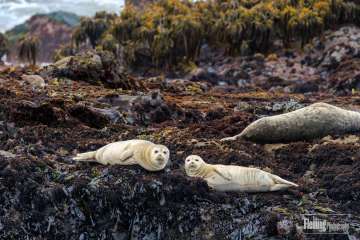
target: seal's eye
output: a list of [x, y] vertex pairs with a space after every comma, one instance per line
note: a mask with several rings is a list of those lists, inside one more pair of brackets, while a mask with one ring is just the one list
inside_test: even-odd
[[186, 162], [190, 162], [190, 159], [187, 159]]
[[167, 151], [163, 151], [164, 154], [167, 154]]
[[200, 159], [195, 159], [196, 162], [200, 161], [198, 160]]
[[154, 151], [156, 155], [159, 151], [157, 150], [156, 150]]

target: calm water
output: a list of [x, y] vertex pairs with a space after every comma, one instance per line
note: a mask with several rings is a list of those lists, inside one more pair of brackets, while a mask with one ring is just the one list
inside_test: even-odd
[[86, 16], [93, 15], [95, 12], [104, 10], [111, 12], [119, 12], [123, 4], [123, 0], [0, 0], [0, 32], [3, 32], [9, 29], [18, 24], [22, 23], [28, 19], [28, 18], [37, 13], [47, 13], [61, 10], [75, 13], [82, 16]]

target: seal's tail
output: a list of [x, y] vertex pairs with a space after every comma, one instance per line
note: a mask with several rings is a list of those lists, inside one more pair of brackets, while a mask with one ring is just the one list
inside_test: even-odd
[[92, 160], [97, 161], [95, 160], [96, 152], [97, 151], [90, 151], [92, 152], [81, 153], [76, 155], [73, 159], [73, 160], [78, 161], [90, 161]]
[[272, 177], [275, 182], [280, 184], [284, 184], [295, 187], [298, 187], [298, 185], [294, 183], [281, 178], [282, 177], [277, 176], [272, 174]]

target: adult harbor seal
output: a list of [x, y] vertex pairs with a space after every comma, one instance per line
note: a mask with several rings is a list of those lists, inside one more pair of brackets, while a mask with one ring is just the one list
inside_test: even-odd
[[298, 187], [298, 185], [283, 179], [278, 176], [269, 173], [256, 168], [252, 168], [230, 165], [216, 165], [208, 164], [200, 157], [196, 155], [189, 155], [185, 161], [185, 170], [187, 175], [191, 177], [198, 177], [202, 178], [207, 182], [208, 186], [218, 191], [231, 191], [254, 192], [265, 192], [283, 190], [293, 187]]
[[261, 143], [274, 143], [289, 142], [305, 140], [309, 140], [335, 134], [342, 134], [354, 132], [360, 130], [360, 113], [343, 109], [326, 103], [316, 103], [295, 111], [275, 116], [266, 117], [259, 119], [252, 123], [239, 134], [235, 136], [221, 139], [221, 141], [233, 141], [239, 139], [243, 139]]
[[92, 161], [100, 163], [106, 165], [112, 165], [116, 164], [125, 165], [131, 165], [138, 164], [148, 171], [158, 171], [164, 169], [168, 162], [170, 153], [168, 148], [166, 146], [160, 145], [155, 144], [149, 141], [141, 140], [129, 140], [125, 141], [122, 141], [111, 143], [95, 151], [78, 154], [76, 157], [72, 158], [77, 161]]

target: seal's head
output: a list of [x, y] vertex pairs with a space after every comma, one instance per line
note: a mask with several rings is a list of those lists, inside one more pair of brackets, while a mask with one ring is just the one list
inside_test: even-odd
[[187, 175], [192, 176], [197, 176], [198, 174], [206, 163], [204, 161], [200, 156], [194, 155], [189, 155], [185, 160], [185, 170], [187, 174]]
[[170, 153], [168, 148], [166, 146], [162, 145], [156, 145], [152, 147], [150, 153], [150, 158], [153, 163], [158, 166], [162, 168], [166, 166], [167, 162], [168, 162]]

